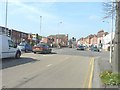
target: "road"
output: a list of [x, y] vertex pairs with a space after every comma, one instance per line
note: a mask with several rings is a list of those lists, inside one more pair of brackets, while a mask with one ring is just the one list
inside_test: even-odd
[[96, 52], [88, 50], [83, 51], [81, 50], [77, 50], [74, 48], [66, 48], [58, 49], [54, 48], [53, 51], [54, 52], [60, 55], [72, 55], [79, 56], [92, 57], [104, 57], [104, 59], [107, 55], [109, 58], [109, 52], [107, 51], [103, 51], [103, 50], [100, 52]]
[[3, 62], [3, 67], [2, 74], [3, 74], [2, 78], [3, 88], [91, 88], [92, 84], [92, 78], [94, 63], [94, 58], [96, 57], [105, 56], [109, 53], [101, 52], [102, 53], [87, 51], [78, 51], [75, 49], [68, 48], [64, 48], [62, 49], [53, 49], [53, 53], [51, 54], [40, 54], [26, 53], [22, 55], [21, 59], [16, 60], [14, 59], [4, 59]]

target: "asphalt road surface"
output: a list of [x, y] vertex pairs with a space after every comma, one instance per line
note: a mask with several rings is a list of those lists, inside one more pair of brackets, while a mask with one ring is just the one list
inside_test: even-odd
[[21, 56], [21, 59], [3, 59], [2, 66], [2, 78], [3, 88], [89, 88], [87, 87], [91, 88], [92, 84], [92, 78], [94, 63], [94, 59], [95, 57], [104, 56], [105, 56], [109, 53], [101, 52], [102, 53], [87, 51], [78, 51], [75, 49], [68, 48], [64, 48], [62, 49], [53, 49], [53, 50], [52, 54], [40, 54], [26, 53]]
[[54, 48], [53, 51], [54, 52], [60, 55], [73, 55], [78, 56], [91, 57], [102, 57], [106, 58], [104, 57], [109, 56], [109, 51], [106, 51], [102, 50], [101, 52], [97, 52], [88, 50], [76, 50], [76, 48], [62, 48], [60, 49]]

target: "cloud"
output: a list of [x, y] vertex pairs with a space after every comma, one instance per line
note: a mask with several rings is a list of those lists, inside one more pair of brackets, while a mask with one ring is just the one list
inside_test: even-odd
[[[24, 16], [28, 18], [26, 19], [34, 20], [35, 22], [34, 17], [37, 18], [38, 16], [38, 19], [40, 15], [41, 16], [49, 21], [50, 20], [58, 19], [60, 17], [55, 16], [54, 14], [49, 12], [50, 11], [46, 11], [41, 8], [34, 7], [29, 4], [24, 4], [26, 3], [21, 2], [18, 0], [16, 2], [12, 2], [11, 5], [11, 6], [15, 6], [17, 8], [15, 8], [9, 13], [12, 15], [26, 15]], [[46, 4], [41, 4], [45, 6], [44, 7], [48, 5]], [[38, 21], [37, 19], [36, 21]]]

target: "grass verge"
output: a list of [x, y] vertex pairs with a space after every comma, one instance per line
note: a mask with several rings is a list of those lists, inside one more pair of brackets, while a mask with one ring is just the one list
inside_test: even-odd
[[101, 73], [100, 72], [100, 77], [103, 84], [108, 85], [114, 85], [112, 86], [116, 85], [120, 85], [120, 73], [118, 74], [113, 73], [110, 71], [105, 71]]

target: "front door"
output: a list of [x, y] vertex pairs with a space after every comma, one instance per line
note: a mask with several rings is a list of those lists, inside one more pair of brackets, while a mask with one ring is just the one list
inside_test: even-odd
[[11, 57], [15, 57], [16, 49], [15, 47], [14, 49], [14, 45], [13, 41], [9, 40], [8, 39], [9, 49], [9, 56]]

